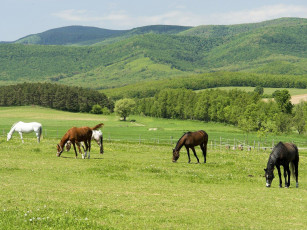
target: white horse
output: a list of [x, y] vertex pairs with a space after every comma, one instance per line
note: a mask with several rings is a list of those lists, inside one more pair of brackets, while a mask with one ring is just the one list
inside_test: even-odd
[[[91, 139], [96, 141], [97, 143], [100, 147], [100, 153], [102, 154], [104, 153], [103, 146], [103, 135], [101, 131], [102, 130], [93, 130], [92, 133], [92, 137]], [[71, 147], [71, 143], [69, 140], [66, 144], [66, 151], [69, 151]], [[77, 145], [79, 149], [79, 152], [81, 152], [80, 145], [81, 144], [84, 150], [84, 147], [82, 143], [76, 142]]]
[[12, 137], [12, 135], [15, 131], [19, 133], [22, 141], [22, 143], [24, 143], [22, 133], [29, 133], [34, 131], [36, 134], [37, 140], [39, 144], [42, 133], [42, 125], [39, 123], [35, 122], [25, 123], [21, 121], [20, 121], [16, 123], [11, 127], [11, 129], [7, 135], [7, 141], [9, 141]]

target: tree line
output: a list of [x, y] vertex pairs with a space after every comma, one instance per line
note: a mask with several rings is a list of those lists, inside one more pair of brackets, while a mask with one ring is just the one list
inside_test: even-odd
[[114, 104], [106, 95], [95, 90], [92, 90], [79, 87], [72, 87], [63, 85], [48, 83], [24, 83], [22, 84], [13, 85], [5, 86], [0, 86], [0, 106], [10, 106], [33, 105], [37, 105], [51, 108], [65, 111], [78, 112], [90, 112], [95, 104], [112, 111], [113, 112]]
[[139, 98], [152, 97], [161, 90], [168, 88], [177, 89], [182, 88], [194, 90], [199, 90], [218, 87], [233, 86], [244, 86], [257, 87], [255, 86], [278, 88], [307, 88], [307, 75], [303, 75], [298, 78], [296, 75], [282, 75], [264, 74], [250, 73], [228, 72], [214, 72], [212, 73], [206, 73], [180, 77], [175, 77], [168, 79], [144, 82], [134, 84], [119, 88], [103, 90], [109, 96], [114, 99], [127, 98]]
[[301, 134], [305, 129], [305, 114], [307, 110], [307, 105], [303, 103], [298, 105], [294, 108], [290, 101], [291, 97], [287, 90], [279, 90], [274, 93], [274, 99], [267, 102], [263, 101], [259, 93], [255, 92], [247, 92], [239, 90], [230, 90], [228, 91], [216, 89], [206, 90], [198, 93], [191, 90], [181, 89], [164, 89], [157, 93], [154, 97], [148, 98], [138, 99], [136, 105], [135, 113], [154, 117], [184, 119], [194, 119], [209, 122], [219, 122], [236, 125], [247, 133], [255, 131], [264, 136], [267, 132], [282, 133], [286, 133], [294, 129]]

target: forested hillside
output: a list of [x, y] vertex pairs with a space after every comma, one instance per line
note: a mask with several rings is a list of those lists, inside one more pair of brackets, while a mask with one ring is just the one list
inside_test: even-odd
[[[242, 72], [247, 76], [257, 73], [261, 76], [268, 74], [279, 76], [297, 76], [301, 78], [307, 74], [307, 19], [285, 18], [261, 23], [226, 26], [213, 26], [192, 28], [175, 26], [154, 26], [142, 27], [127, 31], [113, 31], [94, 28], [71, 27], [52, 30], [41, 34], [38, 40], [44, 44], [71, 44], [75, 46], [49, 45], [0, 44], [0, 85], [6, 85], [21, 82], [53, 82], [96, 89], [111, 89], [135, 84], [150, 83], [161, 80], [165, 82], [169, 79], [187, 79], [198, 74], [213, 72]], [[97, 41], [93, 46], [78, 46], [75, 44], [92, 44]], [[27, 37], [35, 40], [37, 35]], [[83, 30], [84, 35], [77, 37]], [[98, 36], [104, 36], [100, 42]], [[88, 35], [84, 31], [92, 31]], [[220, 75], [211, 75], [217, 77]]]
[[192, 27], [176, 26], [156, 25], [154, 26], [147, 26], [136, 28], [129, 30], [115, 30], [103, 29], [94, 27], [78, 26], [70, 26], [53, 29], [37, 34], [30, 35], [23, 38], [17, 40], [15, 43], [28, 44], [53, 45], [91, 45], [97, 43], [103, 44], [108, 43], [113, 43], [120, 40], [136, 35], [151, 33], [164, 34], [175, 34], [188, 29]]

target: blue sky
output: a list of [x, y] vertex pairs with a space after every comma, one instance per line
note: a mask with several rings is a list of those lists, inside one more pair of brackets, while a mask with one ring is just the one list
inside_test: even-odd
[[307, 18], [307, 0], [233, 0], [155, 0], [151, 1], [141, 0], [85, 0], [81, 1], [77, 0], [0, 0], [0, 41], [13, 41], [30, 34], [40, 33], [50, 29], [72, 25], [77, 25], [92, 26], [109, 29], [129, 29], [142, 26], [159, 24], [192, 26], [205, 25], [224, 25], [257, 22], [283, 17], [296, 17]]

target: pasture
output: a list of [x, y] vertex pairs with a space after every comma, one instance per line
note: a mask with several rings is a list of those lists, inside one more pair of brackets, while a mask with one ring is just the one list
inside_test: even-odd
[[[264, 170], [270, 151], [234, 151], [222, 149], [208, 149], [207, 164], [196, 164], [196, 159], [191, 155], [192, 164], [188, 164], [185, 149], [181, 150], [178, 163], [172, 163], [172, 149], [183, 131], [203, 129], [207, 131], [209, 138], [219, 137], [222, 133], [229, 138], [245, 137], [243, 133], [235, 127], [196, 121], [183, 121], [148, 118], [133, 116], [134, 122], [121, 122], [114, 116], [103, 116], [56, 111], [38, 107], [15, 107], [9, 108], [1, 107], [0, 112], [0, 131], [8, 132], [12, 124], [18, 120], [29, 121], [37, 121], [43, 123], [44, 136], [39, 145], [34, 133], [24, 135], [25, 144], [22, 144], [18, 134], [14, 134], [12, 140], [6, 143], [6, 135], [0, 135], [0, 184], [1, 188], [0, 199], [0, 229], [153, 229], [307, 229], [306, 208], [307, 197], [306, 152], [300, 150], [299, 179], [300, 187], [296, 189], [292, 177], [290, 189], [278, 188], [278, 178], [274, 179], [271, 189], [265, 187]], [[103, 130], [105, 139], [104, 146], [105, 153], [101, 155], [97, 144], [93, 143], [90, 159], [82, 160], [80, 155], [75, 160], [73, 151], [63, 153], [61, 158], [56, 157], [56, 144], [70, 126], [94, 126], [100, 122], [106, 123]], [[167, 141], [154, 144], [144, 141], [158, 137], [162, 140], [173, 136], [174, 140], [173, 146]], [[294, 136], [269, 137], [277, 139], [303, 141], [304, 137]], [[145, 140], [140, 142], [131, 142], [129, 138], [134, 137], [138, 140], [139, 136]], [[198, 146], [196, 150], [201, 162], [203, 158]], [[157, 127], [156, 131], [148, 130]]]

